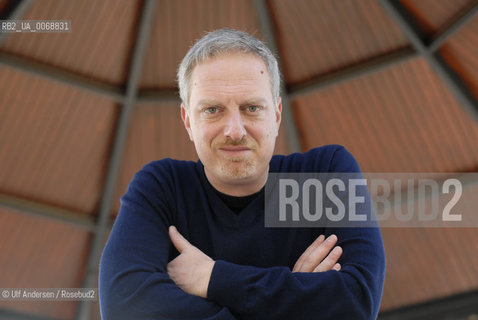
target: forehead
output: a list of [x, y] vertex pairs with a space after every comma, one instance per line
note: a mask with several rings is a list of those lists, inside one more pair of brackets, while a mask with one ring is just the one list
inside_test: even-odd
[[237, 94], [245, 94], [250, 91], [259, 92], [266, 91], [262, 94], [271, 94], [270, 78], [266, 65], [262, 59], [254, 54], [244, 53], [230, 53], [209, 59], [195, 67], [191, 77], [191, 96], [199, 94], [216, 94], [220, 95]]

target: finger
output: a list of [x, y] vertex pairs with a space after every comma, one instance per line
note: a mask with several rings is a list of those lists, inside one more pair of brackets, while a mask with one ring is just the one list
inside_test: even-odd
[[170, 226], [169, 229], [169, 235], [173, 244], [177, 250], [181, 253], [187, 248], [192, 245], [179, 233], [175, 226]]
[[310, 254], [304, 262], [301, 269], [304, 272], [312, 272], [327, 256], [333, 248], [337, 241], [337, 236], [331, 234], [327, 239]]
[[342, 254], [343, 252], [342, 248], [338, 246], [336, 246], [327, 256], [313, 271], [314, 272], [323, 272], [331, 270], [336, 266], [338, 260]]
[[324, 241], [325, 237], [324, 235], [320, 235], [304, 252], [299, 258], [295, 264], [292, 272], [296, 272], [301, 269], [304, 262], [311, 253]]
[[339, 271], [341, 270], [341, 266], [340, 263], [336, 263], [333, 268], [334, 270]]

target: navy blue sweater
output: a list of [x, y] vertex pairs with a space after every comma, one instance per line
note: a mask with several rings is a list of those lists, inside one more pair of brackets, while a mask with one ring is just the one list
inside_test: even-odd
[[[139, 319], [375, 319], [380, 305], [385, 271], [385, 256], [379, 228], [264, 228], [264, 194], [263, 190], [238, 216], [225, 204], [207, 181], [202, 163], [164, 159], [149, 164], [136, 174], [121, 201], [121, 208], [101, 258], [99, 283], [101, 312], [103, 320]], [[179, 254], [172, 245], [168, 235], [169, 225], [175, 225], [181, 234], [216, 262], [212, 272], [206, 299], [184, 293], [167, 275], [167, 264]], [[341, 146], [325, 146], [306, 153], [272, 157], [269, 172], [360, 172], [355, 159]], [[342, 267], [341, 271], [331, 271], [319, 273], [292, 273], [291, 269], [301, 254], [321, 233], [326, 235], [337, 234], [343, 254], [339, 261]]]

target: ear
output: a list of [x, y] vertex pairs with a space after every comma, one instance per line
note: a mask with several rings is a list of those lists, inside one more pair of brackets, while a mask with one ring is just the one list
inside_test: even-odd
[[279, 129], [281, 121], [282, 105], [282, 101], [280, 96], [279, 98], [277, 108], [275, 110], [276, 121], [277, 127], [277, 136], [279, 132]]
[[181, 105], [181, 117], [185, 127], [188, 133], [189, 137], [191, 141], [195, 141], [193, 139], [191, 128], [189, 113], [184, 104], [183, 102]]

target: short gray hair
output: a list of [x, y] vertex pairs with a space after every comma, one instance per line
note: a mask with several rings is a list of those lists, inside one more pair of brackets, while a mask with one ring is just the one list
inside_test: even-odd
[[229, 28], [224, 28], [207, 33], [204, 37], [198, 40], [189, 50], [179, 66], [177, 77], [179, 88], [180, 98], [188, 110], [189, 104], [192, 72], [197, 65], [215, 57], [228, 53], [240, 52], [241, 53], [251, 53], [256, 55], [263, 60], [268, 70], [273, 98], [276, 105], [279, 99], [280, 93], [280, 74], [277, 59], [268, 47], [261, 41], [255, 37], [247, 33]]

